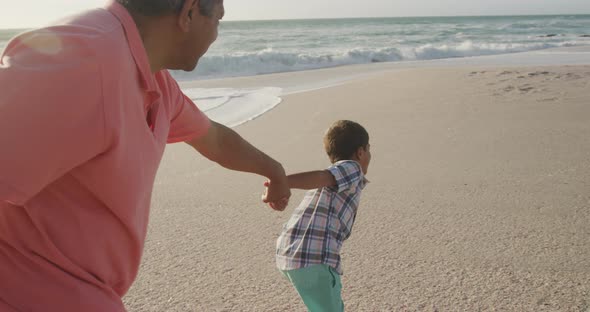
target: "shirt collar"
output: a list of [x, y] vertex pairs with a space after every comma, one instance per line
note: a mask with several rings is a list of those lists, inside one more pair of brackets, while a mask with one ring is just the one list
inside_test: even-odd
[[364, 189], [367, 184], [371, 182], [367, 179], [366, 178], [364, 173], [362, 169], [362, 164], [361, 166], [360, 162], [359, 162], [355, 160], [354, 162], [358, 165], [360, 174], [361, 175], [361, 179], [359, 185], [361, 189]]
[[153, 92], [157, 90], [153, 74], [151, 73], [151, 69], [146, 51], [138, 29], [133, 19], [125, 7], [118, 3], [114, 0], [110, 0], [106, 7], [106, 9], [118, 19], [123, 27], [129, 46], [137, 67], [140, 74], [140, 80], [142, 88], [149, 92]]
[[370, 183], [370, 181], [364, 177], [364, 174], [360, 184], [361, 189], [363, 189], [367, 186], [366, 185]]
[[362, 166], [359, 161], [353, 160], [343, 160], [339, 162], [350, 161], [351, 161], [355, 163], [357, 165], [361, 179], [359, 183], [360, 188], [363, 189], [364, 189], [366, 185], [370, 183], [371, 182], [367, 179], [366, 178], [364, 173], [362, 170]]

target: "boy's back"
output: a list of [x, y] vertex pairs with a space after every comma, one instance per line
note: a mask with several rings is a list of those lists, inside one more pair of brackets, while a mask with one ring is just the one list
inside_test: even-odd
[[336, 163], [328, 169], [337, 182], [335, 187], [324, 187], [308, 191], [299, 206], [295, 209], [291, 218], [284, 226], [282, 232], [277, 241], [277, 253], [276, 257], [277, 265], [280, 270], [293, 270], [319, 264], [325, 264], [334, 268], [339, 274], [343, 274], [340, 262], [340, 251], [342, 244], [350, 235], [356, 215], [361, 193], [367, 182], [365, 178], [360, 164], [352, 160], [344, 160]]

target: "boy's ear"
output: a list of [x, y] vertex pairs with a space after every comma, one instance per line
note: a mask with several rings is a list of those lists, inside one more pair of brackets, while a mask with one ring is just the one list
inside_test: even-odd
[[357, 159], [358, 160], [362, 159], [362, 158], [366, 152], [365, 147], [362, 146], [358, 148], [355, 154], [355, 155]]

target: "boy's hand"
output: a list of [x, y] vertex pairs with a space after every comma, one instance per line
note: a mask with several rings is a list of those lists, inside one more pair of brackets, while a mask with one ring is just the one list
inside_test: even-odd
[[264, 193], [262, 196], [262, 201], [267, 204], [274, 210], [279, 211], [283, 211], [287, 207], [290, 194], [290, 190], [287, 186], [288, 191], [286, 196], [281, 197], [277, 200], [271, 200], [276, 197], [270, 196], [279, 189], [280, 189], [279, 184], [281, 183], [272, 183], [269, 179], [263, 184], [266, 188]]

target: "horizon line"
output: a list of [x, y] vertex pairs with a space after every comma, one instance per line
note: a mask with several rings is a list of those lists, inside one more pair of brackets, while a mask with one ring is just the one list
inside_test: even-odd
[[278, 19], [274, 18], [264, 19], [234, 19], [222, 20], [222, 22], [237, 22], [272, 21], [311, 20], [319, 20], [342, 19], [365, 19], [388, 18], [426, 18], [449, 17], [518, 17], [541, 16], [590, 16], [590, 12], [588, 13], [569, 13], [547, 14], [509, 14], [487, 15], [417, 15], [395, 16], [364, 16], [332, 17], [293, 18], [284, 18]]
[[[276, 21], [294, 21], [317, 20], [327, 20], [350, 19], [368, 19], [391, 18], [458, 18], [481, 17], [525, 17], [536, 16], [540, 17], [545, 16], [590, 16], [590, 13], [559, 13], [555, 14], [508, 14], [486, 15], [417, 15], [395, 16], [355, 16], [343, 17], [323, 17], [301, 18], [298, 17], [294, 18], [284, 18], [276, 19], [278, 18], [260, 19], [232, 19], [222, 20], [222, 22], [253, 22]], [[45, 27], [47, 25], [40, 25], [42, 26], [20, 27], [14, 27], [4, 28], [0, 27], [0, 30], [16, 31], [19, 30], [27, 30]]]

